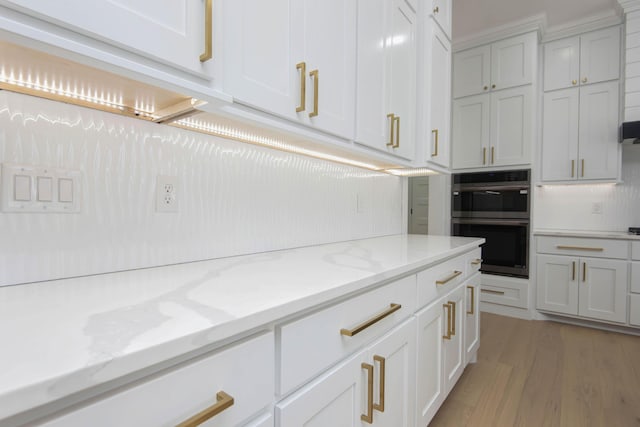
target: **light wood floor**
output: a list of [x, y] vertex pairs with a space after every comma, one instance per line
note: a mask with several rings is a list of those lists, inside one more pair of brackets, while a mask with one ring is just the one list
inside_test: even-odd
[[640, 337], [627, 335], [544, 321], [528, 321], [481, 313], [481, 342], [477, 364], [470, 364], [431, 423], [429, 427], [452, 426], [529, 426], [533, 427], [546, 426], [578, 427], [601, 426], [613, 427], [640, 426]]

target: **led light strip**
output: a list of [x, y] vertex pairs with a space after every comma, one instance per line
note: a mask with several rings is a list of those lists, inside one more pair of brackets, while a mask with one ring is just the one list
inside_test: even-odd
[[439, 173], [430, 169], [426, 168], [407, 168], [403, 169], [387, 169], [383, 171], [396, 176], [408, 177], [427, 176], [438, 175]]

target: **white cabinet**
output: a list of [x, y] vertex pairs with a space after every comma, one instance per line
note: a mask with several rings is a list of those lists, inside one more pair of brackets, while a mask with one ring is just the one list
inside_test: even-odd
[[415, 126], [416, 104], [415, 92], [416, 80], [416, 11], [404, 0], [359, 0], [358, 5], [358, 45], [357, 49], [358, 67], [357, 77], [356, 142], [410, 160], [415, 157]]
[[432, 0], [431, 4], [431, 8], [429, 14], [434, 21], [438, 24], [446, 36], [448, 40], [451, 40], [452, 18], [452, 0]]
[[465, 324], [464, 332], [465, 352], [465, 363], [475, 362], [476, 357], [480, 341], [480, 288], [481, 278], [480, 274], [477, 274], [468, 280], [465, 285]]
[[212, 11], [206, 7], [212, 2], [205, 0], [193, 0], [165, 1], [160, 4], [153, 0], [124, 1], [118, 0], [96, 0], [91, 2], [79, 0], [66, 0], [63, 6], [57, 2], [30, 0], [1, 0], [0, 4], [64, 27], [76, 32], [107, 43], [179, 69], [198, 74], [201, 77], [211, 76], [211, 71], [204, 55], [201, 62], [201, 57], [206, 51], [207, 39], [212, 43], [212, 26], [205, 25], [205, 14]]
[[544, 89], [547, 91], [618, 79], [620, 72], [620, 28], [617, 26], [588, 33], [575, 37], [553, 41], [545, 44], [544, 51]]
[[453, 100], [452, 156], [452, 168], [457, 169], [470, 168], [489, 165], [486, 152], [490, 149], [490, 95], [477, 95]]
[[619, 91], [618, 80], [549, 92], [544, 93], [543, 137], [542, 148], [542, 181], [555, 181], [617, 179], [620, 161], [620, 148], [617, 141], [619, 120]]
[[451, 106], [451, 47], [446, 35], [432, 20], [428, 19], [425, 25], [425, 52], [423, 66], [427, 77], [422, 101], [425, 105], [422, 132], [420, 140], [428, 141], [425, 159], [428, 163], [432, 163], [446, 168], [450, 167], [450, 128]]
[[415, 354], [415, 319], [412, 318], [348, 360], [342, 363], [280, 403], [275, 407], [280, 427], [344, 425], [404, 426], [414, 426]]
[[465, 286], [460, 286], [442, 300], [443, 309], [445, 310], [446, 316], [443, 334], [443, 368], [444, 382], [443, 387], [447, 396], [463, 372], [465, 365], [465, 343], [463, 339], [465, 318]]
[[236, 101], [351, 140], [354, 132], [353, 124], [355, 101], [354, 91], [356, 72], [355, 64], [356, 40], [356, 0], [331, 0], [320, 2], [305, 0], [279, 0], [267, 2], [254, 0], [238, 0], [224, 3], [224, 88]]

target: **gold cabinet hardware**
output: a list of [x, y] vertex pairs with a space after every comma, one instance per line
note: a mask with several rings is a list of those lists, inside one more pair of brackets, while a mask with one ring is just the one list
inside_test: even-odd
[[434, 129], [431, 131], [434, 136], [435, 134], [434, 146], [434, 150], [431, 154], [432, 157], [438, 156], [438, 129]]
[[451, 340], [451, 325], [452, 321], [451, 312], [451, 306], [447, 303], [448, 304], [443, 304], [443, 308], [447, 310], [447, 323], [446, 328], [447, 332], [446, 335], [443, 335], [443, 339]]
[[389, 308], [370, 319], [366, 321], [352, 329], [341, 329], [339, 334], [351, 337], [361, 332], [376, 323], [395, 312], [403, 307], [399, 304], [391, 303]]
[[485, 165], [486, 163], [486, 147], [483, 147], [483, 160], [482, 164]]
[[296, 69], [299, 70], [300, 78], [300, 102], [297, 108], [296, 107], [296, 112], [301, 112], [305, 110], [306, 106], [306, 62], [301, 62], [296, 65]]
[[195, 427], [201, 425], [201, 424], [219, 414], [234, 404], [234, 398], [223, 391], [219, 391], [216, 396], [217, 402], [213, 405], [179, 424], [175, 427]]
[[436, 280], [436, 285], [443, 285], [454, 279], [463, 273], [460, 271], [454, 270], [454, 271], [451, 275], [444, 279], [438, 280]]
[[586, 262], [583, 262], [583, 270], [582, 272], [583, 280], [581, 281], [586, 282]]
[[374, 369], [373, 365], [365, 363], [361, 363], [361, 368], [367, 370], [367, 375], [368, 379], [367, 384], [367, 414], [361, 414], [361, 420], [370, 424], [372, 424], [373, 420], [373, 381]]
[[491, 149], [491, 164], [494, 164], [495, 160], [495, 147], [492, 146]]
[[470, 264], [475, 265], [479, 265], [484, 261], [481, 259], [476, 259], [470, 262], [472, 263]]
[[456, 335], [456, 303], [452, 301], [448, 301], [452, 308], [452, 320], [451, 335], [454, 336]]
[[467, 286], [467, 290], [468, 288], [471, 292], [471, 310], [466, 312], [469, 315], [474, 315], [475, 311], [475, 287], [473, 286]]
[[556, 247], [557, 249], [566, 250], [575, 250], [590, 251], [594, 251], [599, 252], [604, 251], [604, 248], [598, 247], [587, 247], [577, 246], [561, 245], [557, 245]]
[[437, 6], [433, 9], [433, 13], [435, 14], [439, 13], [439, 7]]
[[395, 143], [392, 148], [398, 148], [400, 145], [400, 117], [395, 115], [394, 120], [395, 122], [396, 120], [395, 131]]
[[307, 93], [307, 62], [300, 62], [296, 64], [296, 70], [300, 71], [300, 104], [296, 108], [296, 113], [302, 112], [305, 108]]
[[374, 355], [373, 359], [378, 362], [380, 366], [379, 383], [379, 404], [373, 404], [373, 409], [383, 413], [385, 409], [385, 384], [386, 376], [385, 363], [386, 361], [384, 357], [378, 355]]
[[573, 261], [572, 264], [572, 281], [575, 281], [576, 265], [575, 261]]
[[494, 84], [493, 83], [491, 87], [493, 88], [491, 89], [494, 89], [496, 88], [496, 85]]
[[582, 83], [586, 83], [587, 82], [587, 78], [585, 77], [582, 78]]
[[583, 159], [581, 159], [581, 166], [582, 170], [581, 173], [581, 177], [584, 177], [585, 171], [585, 160]]
[[212, 20], [212, 4], [213, 0], [206, 0], [205, 7], [205, 47], [204, 52], [199, 56], [200, 62], [205, 62], [211, 59], [213, 55], [212, 48], [212, 29], [213, 25]]
[[318, 107], [319, 99], [318, 101], [319, 93], [319, 70], [314, 70], [309, 73], [309, 74], [312, 79], [314, 79], [314, 94], [313, 110], [310, 114], [309, 112], [309, 117], [313, 117], [318, 116]]
[[499, 295], [503, 295], [506, 293], [503, 291], [498, 291], [486, 289], [481, 289], [481, 292], [484, 293]]
[[573, 79], [575, 80], [572, 80], [572, 85], [576, 85], [577, 84], [577, 80]]
[[488, 86], [485, 85], [483, 88], [483, 90], [486, 90], [484, 91], [488, 90]]
[[389, 142], [385, 145], [393, 147], [394, 145], [394, 135], [395, 119], [395, 115], [392, 113], [388, 114], [387, 113], [387, 118], [390, 119], [390, 127]]
[[572, 179], [574, 177], [575, 167], [575, 160], [571, 160], [571, 175]]

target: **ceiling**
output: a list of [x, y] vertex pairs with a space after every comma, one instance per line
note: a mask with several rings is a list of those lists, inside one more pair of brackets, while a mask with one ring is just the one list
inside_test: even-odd
[[619, 13], [620, 7], [617, 0], [453, 0], [453, 37], [454, 41], [467, 38], [490, 29], [527, 18], [546, 13], [547, 27], [551, 28], [574, 21], [577, 21], [604, 14]]

